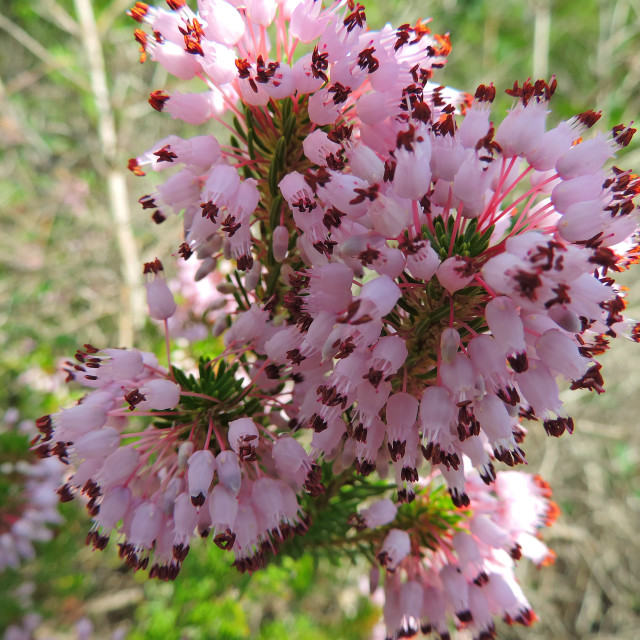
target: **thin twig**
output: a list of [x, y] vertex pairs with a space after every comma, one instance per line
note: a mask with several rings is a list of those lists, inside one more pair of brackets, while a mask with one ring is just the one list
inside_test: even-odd
[[91, 0], [74, 0], [82, 35], [82, 43], [86, 53], [91, 82], [91, 88], [98, 115], [98, 131], [104, 158], [108, 167], [107, 179], [110, 209], [115, 226], [115, 230], [121, 261], [121, 273], [123, 281], [119, 333], [120, 344], [132, 344], [134, 329], [140, 327], [144, 318], [144, 302], [139, 281], [140, 260], [131, 225], [128, 190], [125, 175], [121, 169], [117, 168], [117, 135], [114, 114], [111, 105], [100, 35], [98, 31]]

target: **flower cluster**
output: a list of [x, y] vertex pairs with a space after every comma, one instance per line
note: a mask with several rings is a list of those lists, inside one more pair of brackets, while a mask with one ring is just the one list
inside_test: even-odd
[[0, 427], [0, 493], [2, 500], [0, 507], [0, 573], [8, 567], [16, 568], [24, 561], [35, 557], [34, 543], [50, 540], [53, 535], [52, 525], [60, 524], [62, 518], [58, 512], [56, 491], [62, 479], [64, 466], [54, 459], [40, 460], [28, 452], [28, 436], [33, 430], [33, 424], [24, 422], [17, 424], [18, 415], [16, 409], [9, 409], [3, 418], [3, 423]]
[[[589, 133], [601, 115], [589, 110], [549, 128], [546, 123], [556, 80], [513, 83], [513, 107], [497, 126], [492, 122], [493, 85], [481, 85], [471, 97], [431, 81], [450, 51], [448, 37], [432, 33], [423, 22], [369, 31], [363, 6], [350, 0], [323, 3], [315, 0], [199, 0], [197, 14], [182, 0], [170, 0], [168, 10], [137, 3], [131, 10], [143, 61], [150, 56], [180, 80], [202, 79], [203, 93], [152, 92], [150, 106], [196, 126], [216, 119], [232, 131], [227, 145], [208, 132], [187, 140], [171, 135], [128, 163], [134, 174], [174, 169], [170, 177], [139, 202], [159, 224], [171, 213], [184, 215], [184, 237], [175, 254], [179, 260], [196, 260], [195, 280], [214, 282], [220, 297], [206, 307], [205, 323], [225, 341], [222, 353], [202, 360], [196, 373], [162, 368], [151, 354], [85, 345], [69, 368], [70, 377], [93, 389], [77, 406], [41, 419], [39, 452], [77, 463], [77, 471], [59, 493], [64, 501], [84, 491], [95, 523], [87, 541], [102, 549], [115, 528], [126, 564], [163, 579], [174, 579], [196, 532], [235, 552], [238, 569], [254, 571], [296, 533], [312, 538], [314, 525], [325, 517], [313, 498], [374, 474], [392, 478], [396, 494], [343, 524], [347, 528], [376, 525], [366, 542], [387, 571], [385, 618], [392, 637], [411, 635], [421, 625], [447, 637], [447, 612], [480, 639], [493, 636], [493, 615], [527, 625], [535, 618], [512, 574], [513, 559], [525, 555], [540, 564], [551, 556], [534, 533], [551, 514], [547, 487], [521, 472], [495, 472], [497, 462], [512, 467], [525, 462], [523, 419], [538, 421], [549, 435], [560, 436], [574, 426], [559, 397], [559, 378], [575, 389], [605, 390], [597, 357], [618, 334], [638, 341], [640, 329], [624, 317], [625, 299], [613, 276], [636, 262], [638, 213], [633, 201], [640, 191], [640, 178], [608, 163], [636, 131], [620, 124], [607, 133]], [[150, 316], [165, 323], [177, 312], [158, 259], [144, 267]], [[446, 482], [450, 498], [427, 517], [404, 517], [424, 501], [423, 478]], [[457, 507], [460, 521], [449, 520], [433, 545], [433, 521]], [[380, 493], [374, 479], [363, 500]], [[146, 415], [154, 424], [137, 427]]]
[[[524, 556], [540, 566], [554, 561], [554, 555], [536, 535], [538, 528], [552, 524], [557, 514], [557, 506], [549, 500], [549, 487], [538, 477], [515, 471], [498, 472], [493, 489], [489, 489], [476, 473], [469, 473], [464, 489], [470, 498], [468, 520], [442, 537], [433, 512], [406, 514], [402, 518], [409, 516], [406, 529], [391, 528], [385, 538], [377, 557], [387, 571], [384, 586], [385, 599], [384, 616], [389, 637], [412, 637], [420, 629], [423, 633], [436, 632], [443, 639], [449, 638], [449, 627], [466, 628], [474, 638], [485, 639], [494, 637], [494, 617], [528, 626], [537, 619], [513, 574], [514, 562]], [[380, 515], [389, 509], [381, 500], [369, 509], [365, 521], [368, 527], [386, 523]], [[372, 571], [372, 589], [377, 585], [378, 571]], [[428, 497], [433, 503], [434, 493]]]
[[[33, 640], [37, 637], [43, 640], [54, 640], [54, 639], [36, 635], [41, 622], [39, 614], [29, 613], [19, 623], [10, 625], [6, 630], [3, 636], [3, 640]], [[74, 624], [75, 640], [92, 640], [94, 629], [92, 622], [87, 618], [81, 618]], [[114, 631], [111, 635], [111, 640], [123, 640], [127, 629], [121, 628]]]

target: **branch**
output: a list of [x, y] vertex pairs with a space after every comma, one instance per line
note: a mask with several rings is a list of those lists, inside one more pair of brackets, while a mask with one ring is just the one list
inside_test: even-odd
[[115, 121], [107, 81], [103, 52], [91, 0], [74, 0], [79, 22], [81, 27], [82, 41], [89, 67], [92, 92], [98, 115], [98, 132], [105, 161], [109, 168], [107, 176], [110, 208], [114, 223], [121, 261], [121, 273], [124, 285], [122, 290], [123, 308], [120, 314], [120, 344], [132, 344], [134, 328], [141, 326], [144, 318], [144, 301], [139, 281], [140, 263], [138, 251], [132, 231], [128, 192], [125, 173], [117, 167], [117, 135]]

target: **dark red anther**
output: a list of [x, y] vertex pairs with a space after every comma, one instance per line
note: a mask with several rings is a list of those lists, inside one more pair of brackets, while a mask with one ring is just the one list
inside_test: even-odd
[[158, 90], [151, 93], [148, 101], [151, 106], [157, 111], [162, 112], [165, 104], [170, 97], [170, 96], [165, 93], [161, 90]]

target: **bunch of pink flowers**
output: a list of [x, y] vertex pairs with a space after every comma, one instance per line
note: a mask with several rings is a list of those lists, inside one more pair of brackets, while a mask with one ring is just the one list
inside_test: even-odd
[[[216, 120], [229, 129], [229, 141], [221, 141], [203, 127], [202, 136], [163, 139], [128, 164], [136, 175], [167, 170], [172, 174], [140, 202], [158, 224], [171, 214], [183, 215], [184, 238], [175, 241], [177, 260], [197, 261], [196, 281], [212, 280], [221, 296], [207, 310], [208, 331], [223, 336], [223, 351], [201, 361], [197, 372], [163, 368], [152, 354], [87, 345], [69, 363], [69, 377], [92, 389], [77, 406], [40, 419], [42, 456], [56, 455], [77, 471], [59, 492], [64, 501], [83, 491], [95, 522], [87, 541], [103, 549], [114, 530], [122, 556], [134, 570], [149, 567], [151, 577], [174, 579], [196, 534], [234, 552], [237, 569], [255, 571], [271, 555], [325, 534], [325, 542], [359, 549], [384, 569], [385, 617], [389, 638], [413, 636], [421, 628], [447, 638], [453, 628], [468, 628], [475, 639], [494, 637], [494, 616], [528, 626], [536, 618], [513, 575], [513, 563], [524, 554], [540, 565], [553, 558], [536, 531], [555, 519], [548, 486], [521, 471], [495, 471], [525, 463], [523, 418], [555, 437], [574, 429], [559, 397], [559, 379], [573, 388], [603, 392], [598, 356], [618, 334], [637, 341], [640, 330], [622, 314], [627, 303], [613, 277], [636, 261], [640, 178], [609, 163], [636, 131], [620, 124], [607, 133], [590, 133], [601, 114], [587, 111], [549, 128], [546, 122], [556, 80], [515, 83], [507, 92], [515, 104], [499, 124], [493, 125], [494, 85], [479, 86], [472, 97], [432, 81], [451, 50], [448, 40], [421, 23], [368, 31], [364, 8], [351, 0], [199, 0], [197, 13], [184, 0], [170, 0], [166, 10], [137, 2], [131, 11], [143, 60], [153, 59], [182, 81], [200, 78], [206, 90], [200, 93], [153, 91], [149, 103], [194, 126]], [[339, 515], [339, 536], [328, 539], [318, 506], [358, 479], [362, 486], [363, 512]], [[144, 266], [150, 317], [165, 323], [177, 312], [159, 259]], [[387, 477], [395, 489], [377, 500]]]
[[10, 407], [0, 419], [0, 484], [3, 490], [3, 499], [0, 508], [0, 576], [6, 568], [17, 569], [23, 561], [33, 559], [36, 554], [34, 544], [50, 540], [54, 534], [53, 527], [61, 523], [62, 518], [58, 511], [56, 492], [62, 479], [65, 468], [57, 459], [38, 459], [28, 451], [28, 436], [33, 436], [34, 424], [19, 420], [18, 410]]

